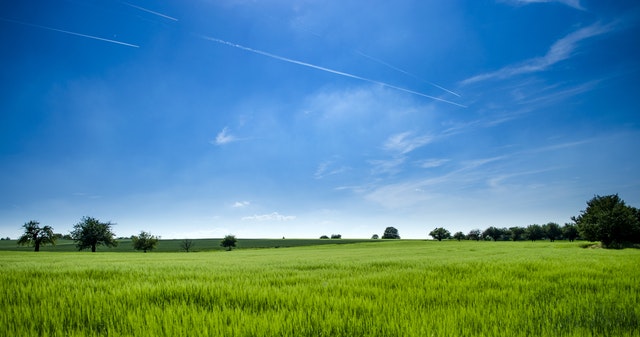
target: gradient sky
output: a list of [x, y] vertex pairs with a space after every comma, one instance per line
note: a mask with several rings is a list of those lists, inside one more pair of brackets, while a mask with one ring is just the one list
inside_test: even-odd
[[393, 225], [403, 238], [427, 238], [428, 231], [441, 226], [453, 231], [571, 221], [594, 195], [618, 194], [630, 205], [640, 207], [640, 5], [633, 1], [530, 0], [342, 0], [338, 1], [228, 0], [153, 1], [149, 0], [20, 0], [0, 3], [0, 80], [0, 236], [18, 237], [22, 224], [33, 219], [66, 234], [84, 215], [115, 223], [116, 236], [128, 236], [146, 230], [166, 238], [237, 236], [241, 238], [292, 237], [311, 238], [338, 233], [347, 238], [368, 238]]

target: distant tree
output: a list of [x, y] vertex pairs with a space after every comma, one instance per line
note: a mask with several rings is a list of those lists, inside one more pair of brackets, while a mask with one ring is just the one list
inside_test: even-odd
[[40, 246], [42, 245], [50, 244], [55, 245], [56, 238], [51, 226], [45, 226], [41, 228], [39, 225], [39, 222], [31, 220], [23, 225], [24, 231], [23, 235], [19, 238], [17, 243], [20, 245], [29, 245], [34, 246], [34, 252], [40, 252]]
[[71, 233], [72, 239], [76, 241], [76, 245], [79, 250], [83, 250], [91, 247], [91, 252], [96, 252], [96, 246], [103, 245], [109, 247], [113, 247], [117, 246], [117, 242], [115, 239], [115, 235], [111, 229], [112, 223], [110, 222], [103, 223], [92, 217], [84, 216], [80, 222], [74, 225], [74, 229]]
[[511, 234], [511, 239], [514, 241], [518, 241], [522, 240], [526, 230], [525, 229], [524, 227], [514, 226], [515, 227], [510, 227], [509, 230]]
[[378, 234], [373, 234], [371, 238], [371, 239], [375, 240], [379, 239], [379, 238]]
[[604, 247], [618, 247], [627, 243], [640, 243], [640, 211], [633, 207], [627, 206], [623, 200], [616, 194], [614, 195], [600, 196], [596, 196], [587, 202], [587, 208], [579, 213], [580, 215], [572, 217], [582, 238], [591, 241], [600, 241]]
[[468, 233], [467, 238], [469, 240], [473, 240], [480, 241], [482, 238], [482, 233], [480, 229], [473, 229]]
[[387, 227], [384, 232], [382, 238], [383, 239], [400, 239], [400, 237], [399, 233], [397, 229], [393, 227]]
[[525, 232], [525, 236], [526, 236], [528, 240], [534, 241], [544, 239], [545, 235], [544, 229], [540, 225], [536, 224], [533, 224], [526, 227]]
[[328, 239], [330, 238], [326, 235], [323, 235], [319, 238], [322, 239]]
[[551, 242], [555, 242], [554, 241], [562, 236], [562, 230], [559, 224], [552, 222], [550, 222], [542, 226], [544, 232], [544, 236], [550, 240]]
[[331, 237], [331, 239], [341, 239], [341, 234], [332, 234]]
[[494, 240], [492, 241], [497, 241], [503, 235], [503, 231], [499, 228], [492, 226], [488, 228], [481, 234], [486, 237], [489, 237]]
[[458, 232], [456, 232], [453, 236], [453, 238], [459, 241], [464, 240], [466, 237], [464, 233], [460, 231]]
[[578, 239], [579, 233], [577, 227], [575, 224], [568, 223], [564, 223], [566, 224], [562, 227], [563, 237], [571, 242], [573, 242], [577, 237]]
[[189, 252], [193, 249], [195, 244], [193, 240], [189, 239], [185, 239], [180, 242], [180, 248], [185, 251], [188, 252]]
[[438, 227], [440, 228], [436, 228], [429, 233], [429, 237], [430, 236], [434, 239], [440, 241], [442, 241], [442, 239], [449, 239], [451, 236], [450, 232], [442, 227]]
[[233, 235], [226, 235], [221, 242], [221, 246], [227, 248], [227, 251], [231, 251], [233, 247], [236, 247], [237, 238]]
[[154, 250], [159, 240], [159, 238], [150, 234], [149, 232], [141, 231], [139, 235], [132, 237], [133, 248], [137, 250], [142, 250], [146, 253], [147, 251]]

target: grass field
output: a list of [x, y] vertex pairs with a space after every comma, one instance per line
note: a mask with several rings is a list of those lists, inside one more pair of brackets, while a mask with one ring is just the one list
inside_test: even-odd
[[617, 250], [585, 249], [575, 243], [523, 242], [445, 242], [403, 240], [339, 245], [310, 246], [279, 249], [253, 249], [191, 253], [135, 253], [42, 252], [0, 251], [0, 336], [555, 336], [640, 336], [640, 249]]

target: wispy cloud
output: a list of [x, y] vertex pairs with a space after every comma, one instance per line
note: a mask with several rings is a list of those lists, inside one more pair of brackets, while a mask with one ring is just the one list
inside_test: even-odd
[[241, 45], [216, 38], [206, 36], [202, 36], [203, 39], [229, 46], [236, 48], [282, 61], [307, 67], [338, 75], [355, 79], [379, 85], [385, 87], [428, 98], [434, 100], [460, 107], [467, 108], [464, 105], [451, 101], [419, 92], [389, 84], [384, 82], [378, 81], [352, 74], [324, 67], [292, 59]]
[[428, 135], [417, 136], [413, 136], [413, 132], [408, 131], [390, 136], [386, 141], [383, 146], [384, 149], [389, 151], [396, 152], [401, 154], [405, 154], [410, 152], [429, 143], [433, 140], [433, 137]]
[[101, 41], [116, 44], [135, 48], [139, 48], [139, 46], [134, 44], [127, 43], [120, 41], [89, 35], [50, 27], [13, 20], [2, 18], [0, 20], [12, 23], [48, 30], [62, 33], [70, 35], [82, 37]]
[[340, 166], [336, 167], [334, 161], [327, 161], [319, 164], [314, 175], [314, 179], [322, 179], [328, 176], [335, 175], [345, 172], [350, 169], [345, 166]]
[[146, 8], [141, 7], [127, 2], [122, 1], [122, 3], [133, 8], [149, 13], [154, 15], [168, 19], [173, 21], [177, 21], [179, 20], [175, 18], [158, 12], [150, 10]]
[[369, 162], [372, 166], [372, 174], [376, 175], [379, 174], [393, 174], [397, 173], [401, 171], [401, 167], [407, 159], [403, 156], [401, 157], [395, 157], [391, 159], [385, 160], [370, 160]]
[[296, 216], [286, 215], [279, 214], [278, 212], [274, 212], [269, 214], [255, 215], [242, 217], [242, 220], [251, 221], [288, 221], [296, 219]]
[[500, 0], [498, 1], [515, 5], [525, 5], [535, 3], [559, 3], [580, 10], [585, 10], [585, 8], [581, 5], [580, 0]]
[[423, 168], [432, 168], [439, 167], [450, 161], [449, 159], [427, 159], [429, 160], [424, 160], [419, 163], [419, 166]]
[[238, 141], [239, 139], [231, 134], [230, 133], [228, 129], [228, 127], [226, 127], [218, 133], [215, 139], [215, 140], [211, 142], [216, 145], [224, 145], [233, 142]]
[[613, 28], [613, 25], [604, 25], [597, 23], [573, 32], [558, 40], [553, 44], [544, 56], [530, 59], [514, 65], [510, 65], [496, 71], [478, 75], [464, 80], [462, 83], [464, 85], [492, 79], [503, 79], [512, 77], [518, 75], [543, 71], [555, 64], [571, 57], [578, 46], [584, 40], [610, 32]]
[[250, 202], [248, 201], [237, 201], [231, 206], [234, 208], [244, 208], [250, 205]]

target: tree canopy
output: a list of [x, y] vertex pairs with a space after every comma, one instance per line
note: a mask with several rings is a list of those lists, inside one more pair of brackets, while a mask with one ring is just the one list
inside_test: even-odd
[[150, 234], [149, 232], [141, 231], [139, 235], [132, 237], [132, 241], [134, 249], [138, 250], [142, 250], [146, 253], [148, 251], [153, 250], [156, 246], [158, 242], [159, 238]]
[[74, 229], [71, 233], [72, 238], [76, 241], [76, 245], [79, 250], [90, 248], [92, 252], [95, 252], [97, 246], [102, 245], [109, 247], [117, 246], [117, 242], [115, 239], [115, 235], [111, 229], [112, 223], [110, 222], [103, 223], [92, 217], [85, 216], [78, 224], [74, 225]]
[[398, 230], [394, 227], [387, 227], [384, 232], [382, 236], [382, 239], [400, 239], [400, 236]]
[[600, 241], [604, 247], [615, 247], [629, 243], [640, 243], [640, 211], [633, 207], [628, 206], [616, 193], [615, 195], [599, 196], [597, 195], [587, 202], [587, 208], [577, 216], [572, 217], [582, 238], [591, 241]]
[[447, 239], [451, 237], [451, 236], [450, 232], [442, 227], [438, 227], [440, 228], [436, 228], [429, 233], [430, 236], [434, 239], [440, 241], [442, 241], [442, 239]]
[[36, 252], [40, 251], [40, 246], [43, 245], [50, 244], [55, 245], [56, 237], [51, 226], [45, 226], [41, 228], [39, 225], [39, 222], [32, 220], [23, 225], [24, 231], [23, 235], [19, 238], [17, 243], [20, 245], [30, 245], [34, 246], [34, 251]]
[[231, 251], [233, 247], [236, 247], [237, 238], [233, 235], [226, 235], [222, 240], [220, 245], [223, 247], [227, 248], [228, 251]]

